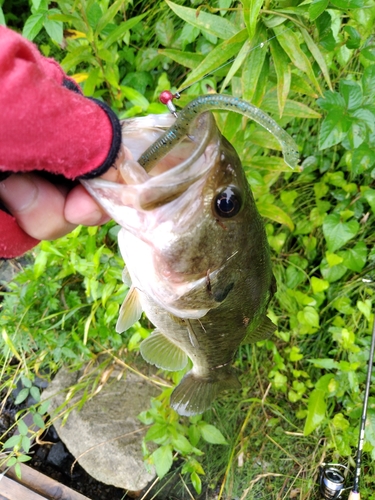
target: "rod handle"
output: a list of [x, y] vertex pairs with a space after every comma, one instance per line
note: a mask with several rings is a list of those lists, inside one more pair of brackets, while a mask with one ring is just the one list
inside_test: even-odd
[[360, 500], [360, 494], [359, 492], [355, 492], [351, 491], [349, 495], [348, 500]]

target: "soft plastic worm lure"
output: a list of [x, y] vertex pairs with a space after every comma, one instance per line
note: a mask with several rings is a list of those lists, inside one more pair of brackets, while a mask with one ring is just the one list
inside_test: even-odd
[[232, 111], [243, 115], [255, 121], [275, 136], [281, 146], [285, 162], [293, 169], [298, 163], [298, 148], [296, 144], [289, 134], [284, 130], [268, 115], [253, 105], [245, 101], [238, 98], [226, 95], [217, 94], [200, 96], [192, 101], [177, 114], [171, 101], [174, 96], [170, 93], [169, 101], [166, 97], [163, 102], [167, 105], [170, 110], [176, 117], [175, 123], [157, 140], [142, 154], [138, 161], [146, 170], [150, 170], [151, 167], [162, 159], [177, 143], [190, 134], [191, 125], [198, 116], [206, 111], [221, 110]]

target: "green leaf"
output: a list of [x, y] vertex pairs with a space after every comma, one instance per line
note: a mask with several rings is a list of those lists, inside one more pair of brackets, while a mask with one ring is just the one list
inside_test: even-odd
[[[260, 128], [253, 131], [252, 132], [249, 138], [249, 142], [267, 149], [272, 149], [277, 151], [281, 151], [281, 147], [280, 144], [274, 136], [270, 133]], [[252, 160], [255, 158], [257, 162], [259, 157], [253, 157]], [[290, 172], [290, 167], [288, 167], [288, 171]], [[281, 158], [279, 159], [284, 161]]]
[[297, 315], [297, 319], [301, 324], [314, 329], [319, 327], [319, 315], [315, 308], [311, 306], [305, 306], [303, 310], [298, 312]]
[[155, 424], [151, 426], [148, 430], [144, 439], [147, 441], [151, 440], [156, 442], [159, 444], [167, 439], [169, 434], [168, 433], [168, 424], [166, 423], [155, 423]]
[[207, 74], [215, 71], [219, 67], [240, 51], [246, 37], [246, 30], [243, 30], [232, 38], [223, 42], [213, 49], [205, 58], [197, 68], [195, 68], [183, 83], [182, 87], [188, 86], [198, 81]]
[[331, 3], [337, 7], [346, 11], [348, 10], [346, 9], [352, 9], [361, 8], [365, 6], [365, 1], [363, 0], [331, 0]]
[[291, 81], [291, 76], [290, 61], [275, 38], [270, 43], [271, 52], [274, 64], [277, 77], [277, 94], [278, 102], [279, 116], [282, 117], [287, 97], [289, 93]]
[[333, 426], [342, 431], [346, 431], [350, 426], [350, 424], [348, 420], [346, 419], [342, 413], [336, 413], [333, 419], [332, 420]]
[[35, 413], [33, 416], [33, 421], [36, 426], [40, 429], [44, 429], [45, 428], [45, 424], [43, 419], [41, 415], [39, 413]]
[[153, 461], [155, 468], [157, 474], [160, 479], [164, 477], [166, 473], [170, 470], [173, 462], [173, 458], [172, 449], [170, 445], [164, 445], [155, 450], [152, 454]]
[[361, 54], [364, 57], [370, 61], [375, 61], [375, 44], [371, 44], [362, 49]]
[[200, 34], [200, 30], [196, 27], [185, 23], [179, 36], [177, 42], [181, 44], [183, 51], [187, 45], [191, 43], [194, 42], [199, 35]]
[[21, 446], [24, 452], [27, 453], [29, 452], [31, 445], [31, 441], [29, 437], [25, 435], [22, 438], [21, 442]]
[[363, 96], [361, 87], [358, 83], [350, 80], [340, 80], [339, 86], [340, 92], [343, 97], [346, 104], [348, 110], [356, 109], [362, 104]]
[[33, 385], [30, 389], [30, 394], [32, 397], [37, 403], [40, 402], [40, 391], [38, 387], [34, 386]]
[[351, 124], [351, 121], [345, 116], [343, 112], [336, 110], [330, 112], [323, 121], [320, 128], [319, 135], [319, 149], [323, 150], [333, 146], [339, 143], [344, 139]]
[[362, 77], [362, 84], [364, 97], [366, 97], [370, 99], [374, 97], [375, 93], [375, 64], [368, 66], [365, 70]]
[[345, 108], [345, 103], [344, 99], [338, 92], [330, 91], [326, 91], [324, 94], [324, 98], [317, 99], [317, 104], [323, 109], [327, 111], [332, 111], [334, 110], [344, 112]]
[[314, 364], [314, 366], [328, 370], [337, 369], [339, 368], [339, 364], [334, 360], [330, 358], [320, 358], [316, 359], [308, 359], [307, 361], [313, 364]]
[[310, 20], [313, 21], [323, 13], [327, 7], [329, 2], [329, 0], [313, 0], [313, 1], [309, 6], [309, 12]]
[[267, 41], [267, 31], [262, 27], [260, 27], [259, 31], [254, 39], [247, 57], [244, 63], [242, 73], [242, 79], [243, 99], [252, 102], [258, 86], [262, 70], [263, 69], [267, 51], [265, 47], [259, 45]]
[[249, 39], [252, 39], [255, 33], [259, 13], [263, 3], [263, 0], [241, 0], [243, 7], [243, 13], [245, 24], [247, 28]]
[[194, 69], [203, 61], [204, 57], [202, 54], [187, 52], [182, 51], [173, 49], [162, 49], [158, 51], [161, 55], [168, 57], [179, 64], [190, 69]]
[[103, 48], [109, 48], [113, 43], [121, 41], [127, 32], [138, 24], [148, 13], [144, 13], [144, 14], [134, 17], [122, 23], [113, 30], [105, 39], [103, 44]]
[[[284, 116], [289, 116], [298, 118], [321, 119], [321, 114], [315, 111], [305, 104], [293, 100], [287, 99], [285, 104], [284, 111]], [[278, 104], [276, 98], [270, 93], [264, 100], [261, 108], [270, 113], [275, 112]]]
[[18, 432], [19, 430], [20, 435], [25, 436], [27, 435], [29, 431], [28, 427], [24, 421], [24, 420], [21, 419], [17, 421]]
[[93, 3], [91, 5], [86, 13], [88, 22], [90, 26], [94, 31], [99, 21], [103, 14], [102, 10], [99, 4], [100, 3]]
[[348, 33], [349, 37], [346, 43], [346, 47], [349, 49], [357, 49], [360, 47], [361, 41], [361, 37], [357, 30], [352, 26], [346, 25], [344, 28], [344, 32]]
[[355, 311], [354, 310], [351, 305], [351, 300], [349, 297], [343, 296], [341, 297], [337, 297], [332, 303], [332, 307], [333, 307], [338, 311], [343, 314], [351, 314]]
[[197, 472], [193, 471], [190, 476], [193, 486], [195, 490], [198, 494], [200, 494], [202, 490], [202, 487], [201, 480]]
[[[368, 188], [362, 194], [362, 198], [364, 198], [370, 206], [373, 213], [375, 214], [375, 191], [374, 189]], [[374, 160], [375, 162], [375, 157]]]
[[3, 10], [1, 6], [0, 7], [0, 25], [6, 26], [6, 23]]
[[72, 52], [68, 53], [61, 63], [65, 71], [67, 71], [81, 63], [86, 62], [93, 66], [97, 66], [97, 62], [87, 46], [83, 45], [84, 46], [79, 46], [75, 48]]
[[22, 35], [29, 40], [33, 40], [38, 34], [42, 28], [46, 17], [46, 12], [40, 13], [32, 14], [26, 21], [23, 28]]
[[32, 386], [32, 382], [29, 378], [24, 375], [21, 375], [21, 379], [23, 386], [30, 389]]
[[[372, 167], [375, 163], [375, 150], [367, 145], [369, 144], [363, 143], [360, 147], [354, 150], [352, 158], [351, 167], [352, 172], [354, 175], [358, 175], [362, 173]], [[370, 198], [366, 198], [373, 210], [375, 213], [375, 207], [371, 206]]]
[[220, 92], [222, 93], [231, 80], [243, 63], [245, 59], [248, 54], [250, 46], [250, 42], [248, 39], [242, 46], [238, 54], [232, 64], [226, 76], [224, 81], [221, 86]]
[[343, 259], [343, 264], [349, 269], [356, 272], [360, 272], [366, 264], [367, 256], [367, 248], [365, 242], [360, 241], [351, 249], [344, 251], [338, 253]]
[[368, 299], [364, 300], [366, 301], [357, 301], [357, 306], [361, 313], [365, 316], [368, 321], [370, 321], [371, 316], [372, 304], [370, 300]]
[[100, 33], [114, 18], [123, 4], [123, 0], [115, 0], [115, 1], [102, 16], [98, 21], [96, 27], [96, 33]]
[[50, 405], [51, 401], [50, 400], [46, 400], [41, 403], [41, 404], [38, 408], [38, 412], [40, 415], [44, 415], [47, 411]]
[[291, 89], [292, 91], [300, 93], [304, 95], [307, 95], [316, 99], [318, 98], [318, 94], [312, 88], [303, 76], [301, 76], [295, 73], [292, 73], [291, 84]]
[[314, 276], [310, 280], [313, 291], [313, 293], [319, 293], [329, 288], [329, 282], [325, 280], [320, 279]]
[[328, 265], [327, 260], [323, 259], [321, 264], [320, 266], [320, 270], [324, 279], [325, 279], [331, 283], [338, 281], [347, 271], [347, 267], [342, 264], [340, 264], [333, 266]]
[[170, 46], [175, 33], [174, 26], [172, 19], [168, 18], [164, 18], [156, 22], [155, 27], [155, 34], [161, 45], [166, 46]]
[[173, 439], [172, 443], [175, 450], [184, 455], [186, 455], [192, 452], [193, 448], [189, 441], [188, 440], [184, 435], [178, 433], [177, 438]]
[[84, 81], [83, 91], [85, 96], [92, 96], [94, 93], [96, 86], [100, 80], [99, 79], [101, 69], [97, 67], [95, 67], [90, 70], [88, 78]]
[[2, 445], [4, 449], [13, 448], [20, 445], [21, 444], [22, 436], [18, 435], [13, 435], [13, 436], [6, 440], [4, 444]]
[[199, 428], [201, 432], [202, 438], [207, 442], [213, 444], [220, 444], [224, 445], [228, 444], [220, 430], [218, 429], [214, 426], [206, 423], [207, 422], [201, 421], [199, 424]]
[[55, 11], [59, 12], [58, 11], [57, 9], [51, 9], [48, 14], [44, 22], [44, 27], [51, 38], [51, 39], [55, 41], [59, 44], [61, 45], [63, 42], [63, 23], [59, 21], [54, 21], [49, 18], [50, 14], [54, 12]]
[[[281, 157], [261, 156], [253, 156], [249, 162], [244, 162], [244, 167], [248, 167], [252, 169], [257, 169], [273, 171], [282, 172], [290, 172], [290, 168]], [[265, 148], [271, 148], [271, 146], [266, 140], [262, 141], [258, 136], [259, 141], [256, 143]], [[251, 139], [254, 139], [253, 135]]]
[[228, 39], [237, 33], [237, 28], [229, 21], [223, 18], [219, 15], [215, 15], [200, 11], [197, 16], [197, 10], [190, 8], [181, 6], [174, 3], [169, 0], [165, 1], [171, 9], [175, 12], [175, 14], [188, 23], [211, 35], [213, 35], [221, 39]]
[[189, 439], [192, 445], [195, 446], [198, 444], [199, 440], [200, 440], [201, 434], [199, 427], [196, 425], [190, 425], [188, 429], [188, 433]]
[[330, 77], [330, 73], [324, 56], [306, 29], [301, 29], [301, 32], [306, 44], [314, 58], [321, 70], [329, 88], [332, 90], [332, 85]]
[[15, 404], [17, 405], [21, 403], [26, 400], [29, 395], [29, 388], [23, 388], [18, 394], [15, 400]]
[[130, 87], [122, 86], [121, 85], [121, 90], [124, 96], [135, 106], [140, 106], [143, 110], [147, 110], [147, 109], [149, 105], [149, 101], [141, 94], [136, 90]]
[[304, 435], [306, 436], [312, 433], [323, 421], [325, 417], [326, 407], [325, 394], [321, 389], [316, 389], [311, 392], [308, 403], [308, 412], [307, 417], [305, 423], [304, 431]]
[[323, 225], [323, 232], [327, 242], [327, 247], [330, 252], [334, 252], [340, 248], [346, 243], [357, 235], [360, 227], [358, 222], [354, 219], [344, 222], [342, 222], [339, 214], [334, 213], [326, 216]]
[[292, 232], [294, 229], [294, 224], [292, 220], [288, 214], [278, 206], [264, 202], [260, 202], [257, 206], [259, 211], [261, 215], [281, 224], [285, 224]]
[[316, 78], [310, 62], [305, 54], [301, 49], [297, 35], [293, 30], [285, 30], [285, 26], [278, 26], [274, 28], [274, 31], [278, 41], [295, 66], [303, 72], [304, 72], [320, 94], [322, 93], [319, 83]]
[[286, 283], [287, 287], [292, 289], [295, 288], [306, 279], [305, 278], [304, 272], [292, 265], [289, 265], [286, 270]]

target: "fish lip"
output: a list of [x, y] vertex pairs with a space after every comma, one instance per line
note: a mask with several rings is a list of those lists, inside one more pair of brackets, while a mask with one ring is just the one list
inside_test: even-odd
[[[126, 223], [126, 217], [118, 214], [130, 208], [140, 211], [149, 211], [167, 204], [182, 197], [189, 189], [209, 172], [214, 164], [214, 158], [219, 138], [219, 134], [215, 122], [211, 113], [207, 112], [199, 116], [201, 127], [204, 133], [199, 142], [193, 143], [193, 148], [187, 159], [176, 164], [156, 175], [150, 175], [145, 182], [137, 184], [128, 184], [124, 182], [115, 182], [101, 178], [85, 179], [80, 180], [86, 189], [103, 207], [114, 220], [124, 227], [130, 228]], [[125, 159], [119, 167], [120, 170], [124, 168], [132, 168], [134, 160]], [[133, 124], [129, 128], [134, 131], [134, 123], [141, 122], [141, 118], [132, 120]], [[150, 120], [146, 117], [148, 123], [154, 124], [156, 120], [155, 116]], [[178, 153], [179, 144], [170, 152]], [[160, 127], [161, 132], [165, 125]], [[163, 120], [168, 122], [171, 120]]]

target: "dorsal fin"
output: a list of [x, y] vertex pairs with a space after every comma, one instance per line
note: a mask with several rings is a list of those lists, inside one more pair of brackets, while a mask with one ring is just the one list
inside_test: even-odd
[[265, 315], [262, 321], [255, 330], [248, 332], [242, 343], [243, 344], [253, 343], [258, 341], [263, 340], [271, 336], [275, 331], [278, 327]]

